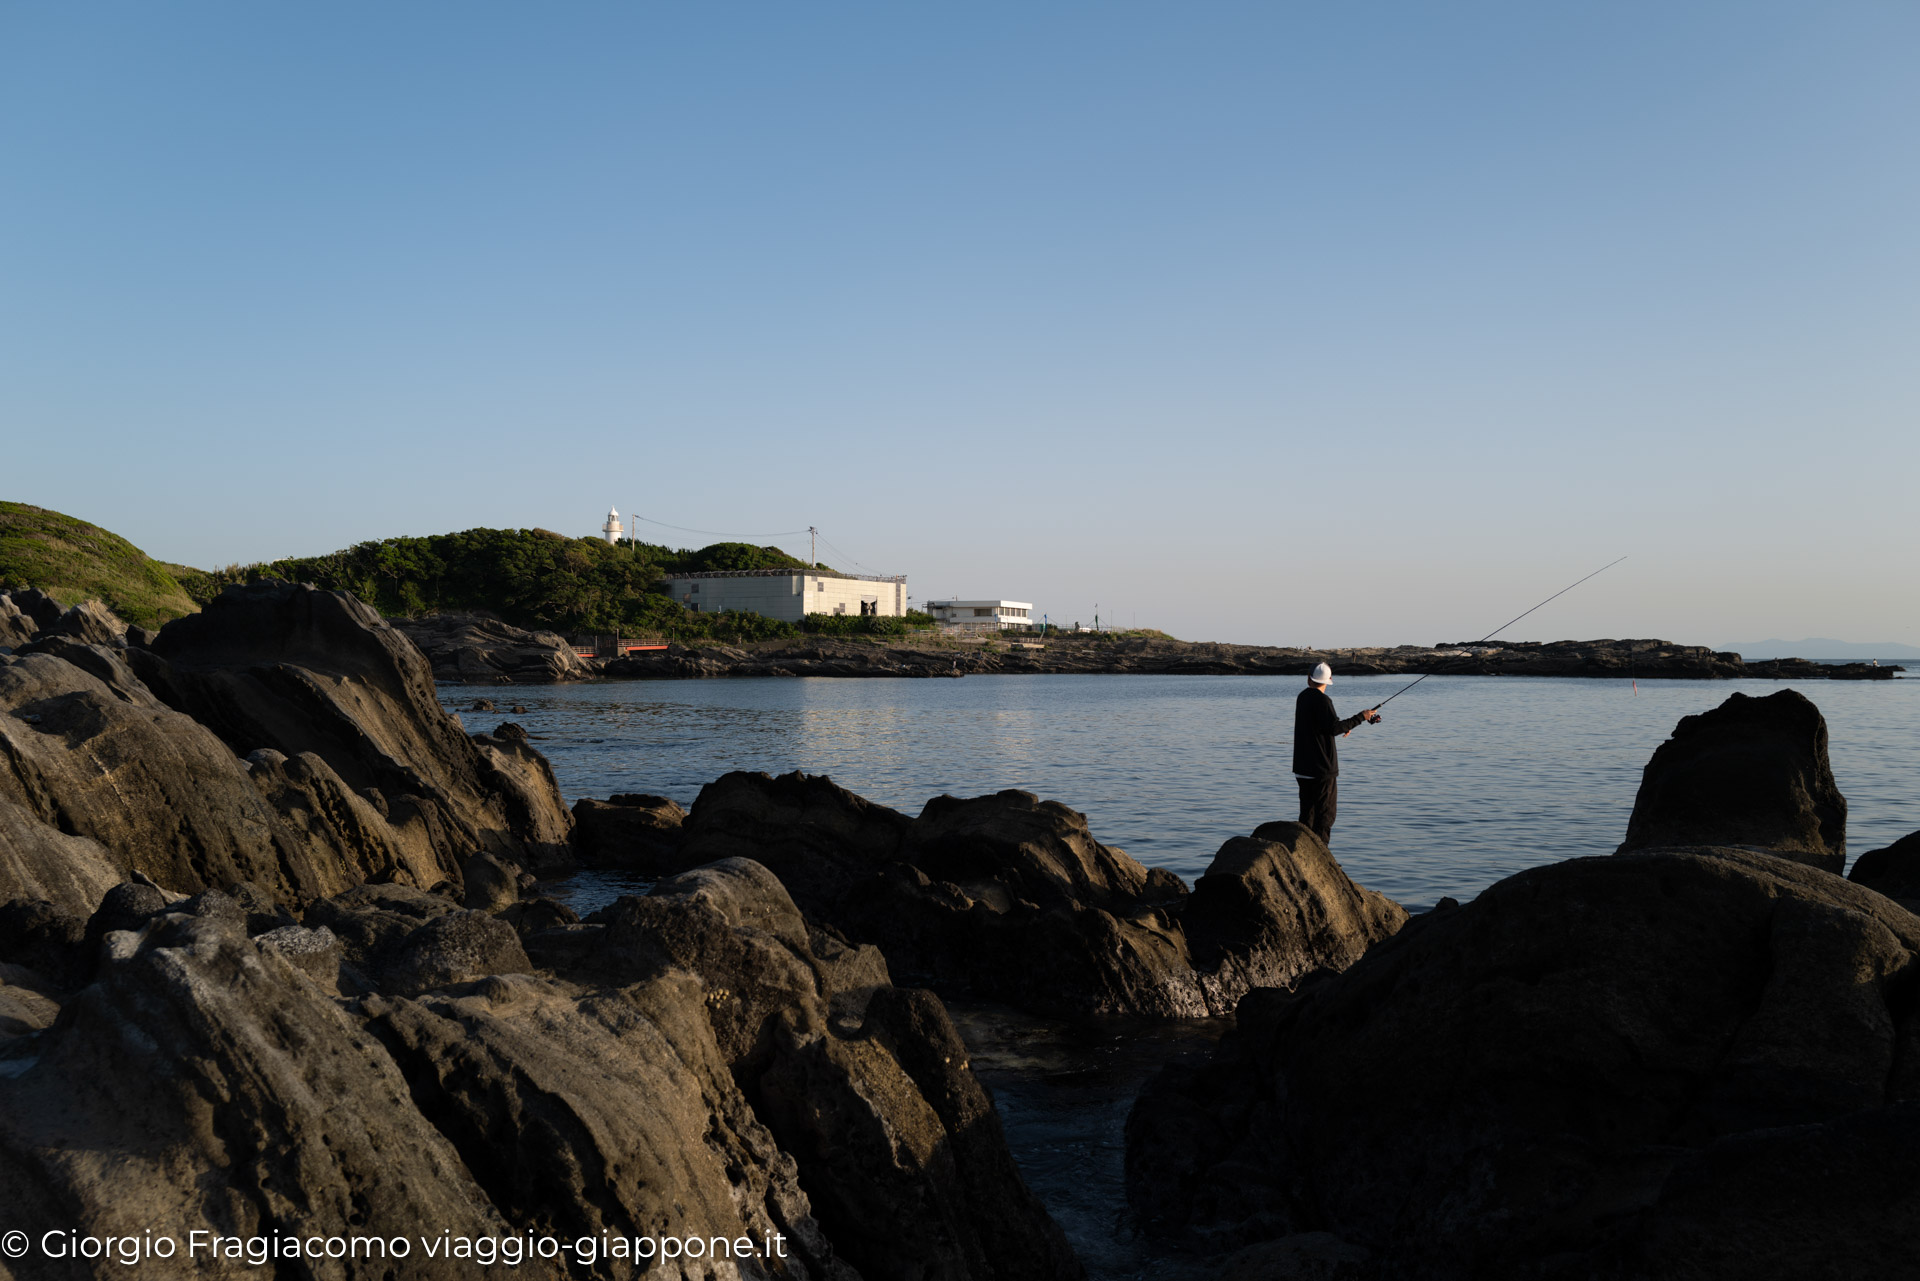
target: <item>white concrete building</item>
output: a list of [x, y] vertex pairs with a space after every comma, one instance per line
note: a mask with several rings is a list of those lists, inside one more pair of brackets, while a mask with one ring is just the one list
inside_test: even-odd
[[1032, 603], [997, 600], [945, 600], [927, 602], [925, 608], [938, 624], [972, 630], [1032, 630]]
[[899, 617], [906, 613], [905, 576], [850, 575], [826, 571], [784, 568], [763, 570], [719, 571], [670, 575], [664, 580], [671, 598], [696, 612], [740, 611], [796, 623], [809, 614]]
[[623, 529], [616, 510], [611, 508], [601, 530], [607, 544], [617, 544], [623, 536]]

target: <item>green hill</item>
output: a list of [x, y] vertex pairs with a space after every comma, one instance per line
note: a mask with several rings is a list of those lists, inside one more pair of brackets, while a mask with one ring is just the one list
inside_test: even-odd
[[96, 597], [129, 623], [155, 628], [166, 620], [195, 612], [198, 607], [167, 569], [125, 539], [82, 520], [26, 503], [0, 501], [0, 590], [36, 586], [68, 606]]
[[762, 639], [798, 634], [797, 626], [752, 615], [692, 613], [665, 595], [663, 578], [667, 573], [770, 568], [806, 568], [806, 563], [777, 548], [727, 542], [692, 550], [628, 542], [612, 545], [593, 537], [571, 538], [545, 529], [475, 529], [454, 533], [373, 541], [322, 556], [289, 559], [182, 577], [187, 591], [204, 604], [227, 583], [277, 578], [351, 592], [390, 617], [456, 611], [486, 611], [513, 625], [564, 632], [670, 633], [682, 638]]

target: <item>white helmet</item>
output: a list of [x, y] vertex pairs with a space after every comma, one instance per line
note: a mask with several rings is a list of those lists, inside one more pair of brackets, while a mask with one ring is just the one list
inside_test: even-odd
[[1309, 678], [1311, 683], [1319, 685], [1329, 685], [1333, 674], [1329, 664], [1322, 662], [1314, 667]]

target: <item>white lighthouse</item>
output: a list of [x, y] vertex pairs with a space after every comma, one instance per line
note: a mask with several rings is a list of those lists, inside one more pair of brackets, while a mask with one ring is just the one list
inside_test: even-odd
[[617, 544], [623, 536], [623, 529], [616, 509], [610, 508], [606, 521], [602, 528], [602, 532], [608, 544]]

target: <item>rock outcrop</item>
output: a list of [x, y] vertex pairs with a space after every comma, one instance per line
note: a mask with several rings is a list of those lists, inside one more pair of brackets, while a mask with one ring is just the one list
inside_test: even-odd
[[972, 674], [1096, 673], [1174, 675], [1264, 675], [1302, 677], [1324, 661], [1340, 676], [1394, 674], [1700, 679], [1792, 679], [1797, 681], [1894, 676], [1895, 668], [1839, 667], [1792, 658], [1745, 663], [1739, 654], [1651, 639], [1474, 643], [1319, 650], [1182, 641], [1162, 636], [1104, 633], [1033, 635], [961, 638], [926, 634], [838, 639], [814, 635], [762, 642], [673, 644], [662, 650], [637, 653], [605, 663], [600, 670], [609, 678], [676, 679], [740, 676], [954, 677]]
[[1735, 693], [1714, 710], [1683, 718], [1646, 765], [1625, 838], [1617, 852], [1697, 846], [1739, 846], [1755, 848], [1837, 873], [1844, 867], [1846, 802], [1836, 786], [1829, 762], [1827, 728], [1818, 708], [1797, 691], [1784, 690], [1761, 699]]
[[273, 749], [290, 757], [312, 752], [351, 790], [366, 797], [398, 830], [418, 832], [414, 843], [451, 868], [474, 851], [488, 851], [534, 871], [559, 870], [572, 862], [567, 843], [571, 821], [547, 767], [525, 744], [471, 740], [437, 702], [428, 665], [413, 645], [352, 596], [279, 583], [231, 587], [199, 614], [167, 623], [149, 649], [127, 651], [134, 670], [162, 701], [207, 726], [237, 754]]
[[37, 612], [34, 638], [13, 655], [0, 655], [0, 899], [46, 900], [70, 915], [88, 916], [107, 888], [135, 871], [181, 893], [249, 881], [283, 904], [298, 905], [372, 879], [426, 887], [459, 879], [462, 859], [481, 851], [542, 871], [570, 866], [571, 823], [548, 765], [522, 735], [466, 735], [438, 706], [420, 655], [351, 598], [274, 584], [229, 592], [202, 614], [170, 623], [148, 650], [89, 643], [70, 633], [100, 621], [80, 606], [38, 626], [53, 603], [27, 601]]
[[30, 643], [40, 632], [56, 624], [65, 612], [65, 608], [41, 590], [28, 588], [0, 593], [0, 647], [15, 648]]
[[[514, 1232], [472, 1177], [452, 1145], [411, 1101], [405, 1079], [389, 1054], [362, 1024], [280, 956], [249, 941], [236, 917], [212, 911], [157, 917], [141, 934], [111, 934], [102, 978], [69, 999], [61, 1025], [38, 1036], [40, 1054], [24, 1071], [0, 1075], [0, 1196], [17, 1224], [100, 1235], [179, 1234], [194, 1228], [240, 1237], [290, 1235], [438, 1238], [446, 1230], [500, 1238]], [[84, 1262], [41, 1259], [37, 1253], [12, 1265], [20, 1278], [105, 1276]], [[472, 1277], [472, 1260], [428, 1259], [415, 1239], [404, 1275], [427, 1278]], [[371, 1280], [397, 1275], [389, 1257], [333, 1262], [334, 1276]], [[205, 1275], [243, 1275], [246, 1265], [230, 1261], [205, 1268]]]
[[687, 866], [680, 855], [686, 812], [672, 799], [646, 794], [616, 794], [605, 800], [581, 799], [573, 805], [575, 855], [579, 862], [589, 867], [614, 868], [658, 876], [671, 875]]
[[61, 638], [56, 650], [0, 659], [0, 898], [43, 899], [85, 918], [108, 888], [135, 871], [183, 893], [249, 880], [290, 904], [341, 890], [371, 877], [406, 876], [432, 884], [447, 874], [426, 850], [411, 848], [317, 756], [240, 758], [207, 728], [160, 702], [125, 665], [124, 652]]
[[914, 819], [849, 793], [822, 777], [733, 773], [704, 788], [685, 824], [678, 856], [684, 866], [731, 857], [753, 857], [772, 869], [810, 918], [883, 950], [895, 975], [950, 995], [999, 1000], [1045, 1015], [1134, 1014], [1185, 1017], [1225, 1014], [1252, 984], [1288, 980], [1325, 965], [1345, 965], [1405, 919], [1397, 906], [1352, 884], [1316, 839], [1288, 824], [1262, 829], [1269, 840], [1227, 844], [1196, 914], [1183, 882], [1092, 839], [1083, 814], [1016, 790], [973, 799], [936, 798]]
[[[502, 1261], [505, 1243], [547, 1238], [594, 1247], [498, 1269], [510, 1276], [828, 1281], [911, 1276], [969, 1281], [1070, 1281], [1082, 1275], [1057, 1228], [1023, 1185], [953, 1027], [931, 994], [893, 989], [880, 956], [809, 928], [776, 880], [759, 865], [736, 861], [690, 872], [585, 924], [557, 927], [578, 962], [537, 971], [501, 918], [404, 885], [362, 886], [313, 905], [303, 925], [280, 924], [215, 891], [176, 902], [132, 889], [115, 905], [96, 981], [70, 996], [0, 963], [0, 1197], [19, 1226], [138, 1236], [155, 1224], [241, 1236], [404, 1238], [412, 1252], [397, 1268], [389, 1249], [336, 1259], [315, 1273], [353, 1279], [495, 1275], [468, 1256], [427, 1256], [425, 1242], [488, 1237]], [[637, 1260], [666, 1238], [739, 1241], [752, 1245], [746, 1257]], [[18, 1277], [97, 1275], [35, 1258], [13, 1266]], [[235, 1263], [207, 1267], [206, 1275], [243, 1275]]]
[[1129, 1198], [1150, 1226], [1213, 1251], [1321, 1233], [1357, 1250], [1343, 1276], [1424, 1278], [1877, 1275], [1876, 1263], [1911, 1255], [1920, 1164], [1898, 1150], [1920, 1107], [1920, 919], [1875, 894], [1800, 862], [1726, 847], [1579, 859], [1510, 876], [1467, 904], [1427, 912], [1342, 973], [1307, 982], [1296, 994], [1259, 990], [1242, 1000], [1235, 1029], [1209, 1066], [1163, 1073], [1138, 1100], [1128, 1126]]
[[435, 680], [463, 683], [546, 683], [587, 678], [599, 674], [596, 664], [580, 657], [565, 637], [553, 632], [524, 630], [487, 617], [461, 614], [442, 614], [413, 618], [392, 618], [387, 621], [397, 631], [409, 638], [427, 658]]
[[1888, 847], [1867, 851], [1859, 856], [1848, 873], [1848, 879], [1891, 898], [1908, 901], [1920, 901], [1920, 831], [1901, 838]]
[[1347, 970], [1373, 943], [1397, 933], [1408, 918], [1404, 909], [1387, 897], [1359, 886], [1348, 877], [1316, 833], [1295, 821], [1263, 824], [1249, 837], [1227, 841], [1198, 882], [1180, 914], [1194, 960], [1216, 992], [1209, 1006], [1228, 1009], [1252, 988], [1291, 988], [1312, 972]]

